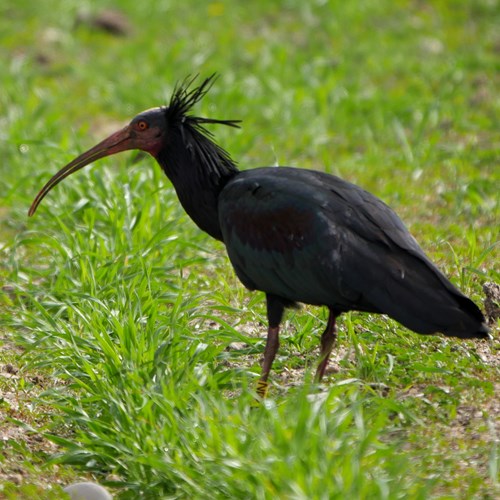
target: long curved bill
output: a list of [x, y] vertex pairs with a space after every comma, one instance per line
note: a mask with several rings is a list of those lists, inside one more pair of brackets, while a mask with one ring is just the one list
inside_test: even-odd
[[130, 129], [128, 126], [113, 134], [98, 144], [76, 158], [59, 171], [48, 181], [35, 198], [29, 210], [28, 215], [32, 216], [35, 212], [38, 206], [51, 189], [59, 183], [65, 178], [80, 169], [101, 158], [123, 151], [134, 148], [131, 142]]

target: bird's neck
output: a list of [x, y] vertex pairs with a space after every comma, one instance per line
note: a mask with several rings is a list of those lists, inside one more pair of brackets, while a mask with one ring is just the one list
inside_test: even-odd
[[222, 240], [218, 214], [218, 196], [228, 181], [234, 177], [239, 171], [234, 163], [226, 152], [207, 137], [201, 134], [196, 130], [190, 128], [186, 130], [171, 130], [169, 138], [156, 156], [157, 161], [174, 186], [179, 199], [184, 209], [198, 227], [216, 239]]

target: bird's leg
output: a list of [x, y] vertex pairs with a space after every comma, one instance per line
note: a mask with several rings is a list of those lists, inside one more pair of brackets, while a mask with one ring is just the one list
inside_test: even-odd
[[267, 380], [274, 360], [279, 347], [279, 327], [284, 311], [284, 304], [279, 298], [267, 293], [266, 297], [267, 303], [267, 313], [269, 326], [268, 328], [268, 332], [262, 365], [262, 369], [261, 376], [257, 384], [257, 393], [260, 397], [265, 398], [268, 388], [268, 384]]
[[320, 361], [316, 372], [315, 381], [320, 382], [325, 372], [328, 363], [329, 357], [334, 345], [337, 336], [336, 333], [336, 321], [337, 313], [330, 308], [328, 318], [327, 325], [321, 337], [321, 348]]
[[279, 326], [273, 327], [269, 326], [268, 332], [262, 365], [261, 377], [257, 383], [257, 393], [260, 397], [265, 398], [267, 394], [268, 386], [269, 385], [267, 381], [272, 365], [279, 347]]

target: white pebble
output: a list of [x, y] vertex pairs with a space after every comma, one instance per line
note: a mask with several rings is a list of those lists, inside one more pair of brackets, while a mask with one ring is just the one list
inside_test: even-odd
[[68, 486], [64, 488], [64, 491], [70, 495], [71, 500], [112, 500], [111, 494], [103, 487], [95, 483], [89, 482], [80, 482]]

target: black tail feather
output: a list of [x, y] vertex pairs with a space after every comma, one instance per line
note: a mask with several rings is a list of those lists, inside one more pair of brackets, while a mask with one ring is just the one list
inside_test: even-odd
[[476, 304], [470, 299], [464, 295], [428, 260], [421, 257], [412, 256], [408, 254], [406, 258], [405, 273], [405, 279], [401, 279], [396, 275], [389, 276], [385, 283], [380, 283], [370, 292], [370, 299], [375, 306], [408, 328], [420, 334], [432, 334], [440, 332], [447, 336], [462, 338], [489, 338], [489, 332], [484, 315]]

